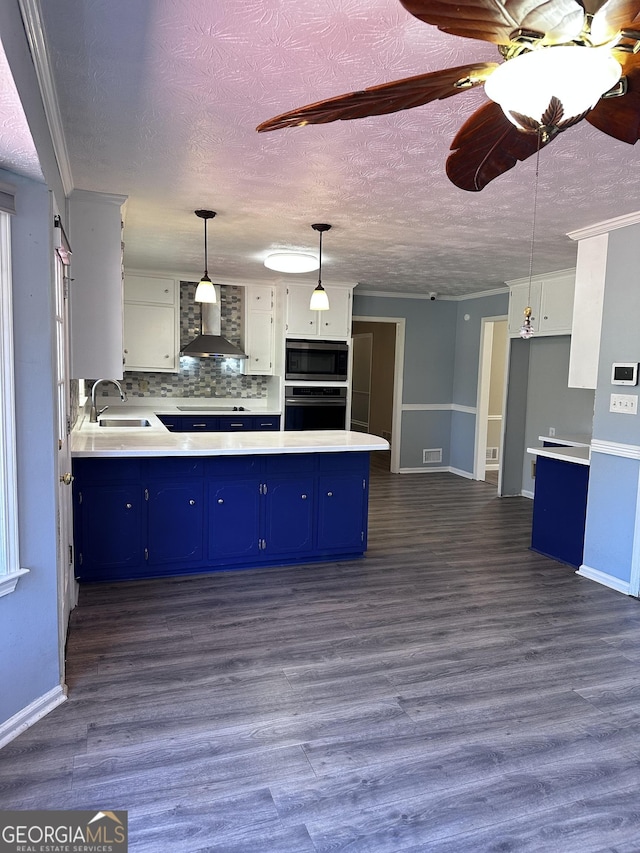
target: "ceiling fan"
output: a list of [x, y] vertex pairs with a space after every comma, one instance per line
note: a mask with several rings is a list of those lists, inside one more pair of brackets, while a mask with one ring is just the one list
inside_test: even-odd
[[496, 43], [503, 63], [474, 63], [407, 78], [324, 100], [280, 115], [258, 125], [259, 132], [391, 113], [442, 100], [483, 84], [490, 100], [467, 119], [453, 140], [445, 169], [450, 180], [461, 189], [480, 192], [488, 183], [551, 142], [558, 133], [584, 119], [607, 135], [633, 145], [640, 137], [640, 20], [633, 26], [640, 13], [640, 0], [436, 0], [399, 0], [406, 10], [420, 20], [450, 34]]

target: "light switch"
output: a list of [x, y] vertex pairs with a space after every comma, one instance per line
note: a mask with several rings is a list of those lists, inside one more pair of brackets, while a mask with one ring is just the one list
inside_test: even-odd
[[610, 399], [610, 412], [629, 414], [637, 415], [638, 405], [638, 395], [611, 394]]

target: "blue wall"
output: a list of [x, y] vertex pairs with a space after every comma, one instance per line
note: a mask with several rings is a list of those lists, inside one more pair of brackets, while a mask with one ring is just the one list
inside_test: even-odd
[[55, 454], [56, 428], [54, 392], [54, 314], [51, 278], [52, 250], [52, 223], [51, 196], [44, 185], [0, 170], [0, 179], [16, 186], [17, 215], [12, 218], [12, 247], [19, 522], [20, 563], [31, 572], [20, 579], [16, 591], [0, 599], [0, 724], [59, 686], [57, 578], [56, 553], [56, 483]]
[[[637, 248], [640, 242], [640, 225], [636, 224], [614, 230], [609, 233], [597, 388], [595, 398], [593, 437], [596, 445], [592, 452], [588, 498], [583, 569], [600, 572], [627, 583], [631, 581], [633, 565], [640, 560], [640, 531], [637, 520], [640, 479], [640, 416], [609, 412], [610, 393], [638, 394], [638, 387], [615, 386], [611, 384], [611, 366], [613, 362], [640, 362], [640, 335], [638, 321], [640, 314], [640, 289], [637, 285]], [[597, 449], [597, 442], [605, 442], [610, 444]]]
[[[367, 296], [360, 295], [355, 291], [353, 312], [356, 317], [396, 317], [406, 319], [406, 328], [403, 395], [401, 469], [410, 470], [437, 469], [450, 466], [461, 471], [472, 473], [475, 436], [475, 417], [481, 325], [483, 317], [507, 315], [508, 293], [463, 301]], [[423, 464], [423, 450], [442, 448], [442, 462]], [[471, 408], [471, 412], [457, 410], [456, 406]]]

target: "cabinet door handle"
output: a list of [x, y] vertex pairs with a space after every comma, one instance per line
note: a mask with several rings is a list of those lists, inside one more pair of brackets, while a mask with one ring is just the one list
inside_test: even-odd
[[132, 508], [132, 504], [127, 502], [125, 506], [127, 510], [130, 510]]
[[190, 506], [194, 506], [196, 502], [192, 498], [191, 500], [190, 498], [189, 503]]
[[328, 491], [327, 494], [328, 497], [332, 497], [333, 496], [333, 492], [332, 491]]
[[222, 499], [218, 499], [217, 503], [220, 505], [222, 505], [224, 502], [224, 500]]
[[205, 423], [195, 423], [191, 426], [196, 427], [205, 427], [208, 425]]
[[307, 495], [306, 494], [302, 494], [301, 496], [302, 500], [306, 500], [307, 499]]

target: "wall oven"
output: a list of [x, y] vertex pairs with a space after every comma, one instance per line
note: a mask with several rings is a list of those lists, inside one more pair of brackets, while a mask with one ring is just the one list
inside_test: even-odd
[[316, 381], [346, 381], [348, 373], [348, 344], [342, 341], [326, 341], [287, 339], [285, 346], [286, 359], [285, 368], [285, 380]]
[[285, 430], [318, 430], [329, 429], [344, 430], [346, 426], [347, 392], [346, 387], [340, 387], [316, 385], [312, 386], [285, 386]]

